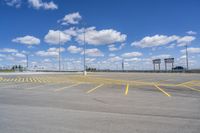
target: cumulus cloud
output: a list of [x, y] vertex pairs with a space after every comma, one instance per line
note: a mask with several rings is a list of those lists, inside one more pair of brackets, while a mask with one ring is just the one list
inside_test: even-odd
[[[85, 39], [86, 43], [93, 45], [100, 45], [111, 44], [115, 43], [124, 42], [126, 40], [127, 36], [125, 34], [121, 34], [121, 33], [115, 30], [111, 29], [107, 29], [99, 30], [99, 31], [94, 27], [90, 27], [86, 29], [85, 30]], [[76, 40], [79, 42], [83, 42], [84, 38], [83, 31], [83, 29], [81, 29], [78, 31], [83, 33], [78, 34]]]
[[95, 61], [97, 59], [95, 58], [86, 58], [86, 62], [89, 63], [91, 63]]
[[152, 56], [151, 59], [159, 59], [170, 58], [172, 56], [168, 54], [162, 54], [160, 55]]
[[37, 9], [42, 9], [40, 8], [47, 10], [53, 10], [58, 9], [58, 6], [52, 1], [48, 2], [44, 2], [41, 0], [28, 0], [29, 5], [34, 8]]
[[22, 58], [26, 57], [26, 55], [21, 53], [12, 53], [12, 56]]
[[60, 23], [61, 23], [61, 25], [77, 24], [79, 23], [79, 22], [82, 18], [80, 14], [78, 13], [80, 12], [74, 12], [76, 13], [72, 13], [65, 15], [63, 19], [57, 21]]
[[128, 62], [132, 62], [135, 61], [133, 62], [138, 61], [142, 61], [142, 59], [134, 57], [135, 58], [126, 59], [123, 61]]
[[178, 45], [177, 43], [177, 46], [183, 46], [188, 45], [197, 38], [193, 37], [195, 36], [183, 36], [185, 37], [180, 37], [177, 41]]
[[18, 37], [12, 40], [12, 42], [14, 42], [28, 45], [36, 45], [40, 44], [40, 39], [36, 38], [37, 37], [27, 35], [27, 36], [22, 37]]
[[4, 49], [0, 49], [0, 52], [11, 53], [17, 53], [18, 51], [19, 50], [8, 48], [2, 48]]
[[[142, 39], [143, 40], [133, 42], [131, 45], [131, 46], [135, 46], [143, 48], [152, 47], [154, 47], [166, 45], [171, 43], [172, 44], [173, 44], [175, 41], [177, 46], [185, 46], [186, 44], [190, 44], [194, 39], [195, 41], [195, 37], [193, 36], [184, 36], [182, 37], [174, 35], [170, 36], [162, 35], [156, 35], [152, 36], [147, 36]], [[175, 47], [172, 45], [171, 45], [171, 47]], [[170, 48], [169, 46], [168, 48]]]
[[[43, 57], [58, 57], [59, 53], [59, 48], [51, 47], [53, 48], [50, 48], [46, 51], [38, 51], [37, 50], [36, 55]], [[64, 52], [66, 50], [63, 48], [61, 48], [61, 52]]]
[[197, 33], [198, 32], [190, 31], [185, 32], [190, 35], [196, 35]]
[[114, 56], [116, 57], [112, 57], [107, 60], [109, 62], [115, 62], [122, 61], [122, 58], [118, 56]]
[[72, 45], [71, 45], [67, 48], [67, 52], [68, 51], [71, 53], [80, 53], [82, 50], [82, 48]]
[[121, 55], [121, 56], [125, 58], [134, 57], [142, 56], [143, 54], [139, 52], [131, 52], [129, 53], [125, 53]]
[[166, 45], [167, 44], [177, 40], [179, 37], [175, 35], [170, 36], [162, 35], [155, 35], [153, 36], [147, 36], [142, 39], [143, 40], [133, 42], [131, 45], [132, 46], [137, 46], [142, 48], [151, 47]]
[[71, 40], [71, 35], [65, 33], [65, 32], [57, 30], [49, 30], [49, 32], [45, 35], [44, 40], [46, 43], [53, 44], [59, 44], [59, 40], [61, 44], [65, 44], [64, 43]]
[[[196, 48], [192, 47], [187, 49], [188, 51], [188, 53], [195, 54], [200, 54], [200, 48]], [[185, 49], [184, 49], [180, 51], [182, 52], [180, 53], [185, 53]]]
[[[104, 56], [104, 55], [100, 50], [96, 48], [91, 48], [93, 49], [86, 49], [85, 54], [89, 56], [94, 57]], [[81, 54], [84, 54], [84, 51], [82, 51]]]
[[18, 8], [21, 7], [22, 2], [20, 1], [22, 0], [4, 0], [6, 4], [6, 5]]
[[125, 45], [125, 43], [123, 43], [118, 47], [117, 47], [113, 44], [108, 46], [109, 51], [117, 51], [122, 49]]

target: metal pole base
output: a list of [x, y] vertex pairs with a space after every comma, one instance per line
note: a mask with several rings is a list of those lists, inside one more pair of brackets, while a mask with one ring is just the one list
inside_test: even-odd
[[87, 75], [87, 71], [83, 71], [83, 75], [86, 76]]

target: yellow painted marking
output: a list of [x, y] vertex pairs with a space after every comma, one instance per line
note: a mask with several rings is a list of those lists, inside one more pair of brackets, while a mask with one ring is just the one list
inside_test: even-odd
[[155, 87], [166, 95], [166, 96], [171, 97], [171, 95], [164, 90], [158, 86], [159, 85], [154, 84]]
[[18, 78], [15, 78], [14, 82], [17, 82], [18, 80]]
[[125, 95], [128, 95], [129, 85], [128, 83], [126, 86], [125, 93]]
[[54, 92], [63, 91], [65, 89], [77, 86], [81, 84], [82, 83], [76, 83], [78, 84], [74, 84], [66, 87], [59, 88], [54, 90]]
[[175, 85], [178, 86], [183, 86], [192, 82], [194, 81], [192, 80], [190, 81], [185, 82]]
[[86, 92], [89, 93], [90, 93], [94, 91], [104, 85], [105, 84], [101, 84], [95, 87], [96, 88], [91, 89], [88, 91]]
[[33, 82], [37, 82], [38, 81], [34, 78], [33, 77]]
[[200, 92], [200, 90], [198, 89], [196, 89], [190, 86], [184, 85], [183, 86], [185, 87], [192, 90]]

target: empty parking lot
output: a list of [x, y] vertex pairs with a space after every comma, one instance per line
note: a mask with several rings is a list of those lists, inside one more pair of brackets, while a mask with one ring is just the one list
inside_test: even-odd
[[154, 133], [158, 132], [167, 133], [176, 132], [185, 133], [199, 133], [200, 127], [200, 74], [169, 73], [89, 73], [88, 76], [83, 76], [79, 73], [66, 73], [62, 74], [56, 73], [37, 73], [31, 74], [28, 73], [24, 74], [18, 74], [0, 75], [0, 132], [5, 133], [68, 133], [72, 132], [81, 133], [101, 133], [110, 132], [120, 133], [124, 132], [129, 133]]

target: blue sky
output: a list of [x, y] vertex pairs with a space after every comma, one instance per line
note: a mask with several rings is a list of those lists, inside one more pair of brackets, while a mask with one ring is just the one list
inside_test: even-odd
[[87, 48], [86, 53], [88, 66], [104, 69], [121, 69], [121, 63], [124, 58], [125, 64], [125, 69], [152, 69], [152, 59], [158, 58], [162, 58], [162, 69], [164, 69], [163, 58], [175, 57], [175, 65], [181, 65], [185, 66], [184, 46], [188, 45], [190, 63], [190, 68], [200, 68], [200, 53], [199, 38], [200, 20], [199, 16], [200, 8], [200, 0], [121, 0], [52, 0], [1, 0], [0, 5], [0, 66], [11, 66], [14, 64], [26, 65], [26, 54], [29, 54], [30, 69], [58, 69], [58, 39], [60, 34], [62, 46], [62, 69], [69, 70], [82, 69], [83, 55], [83, 30], [85, 26]]

